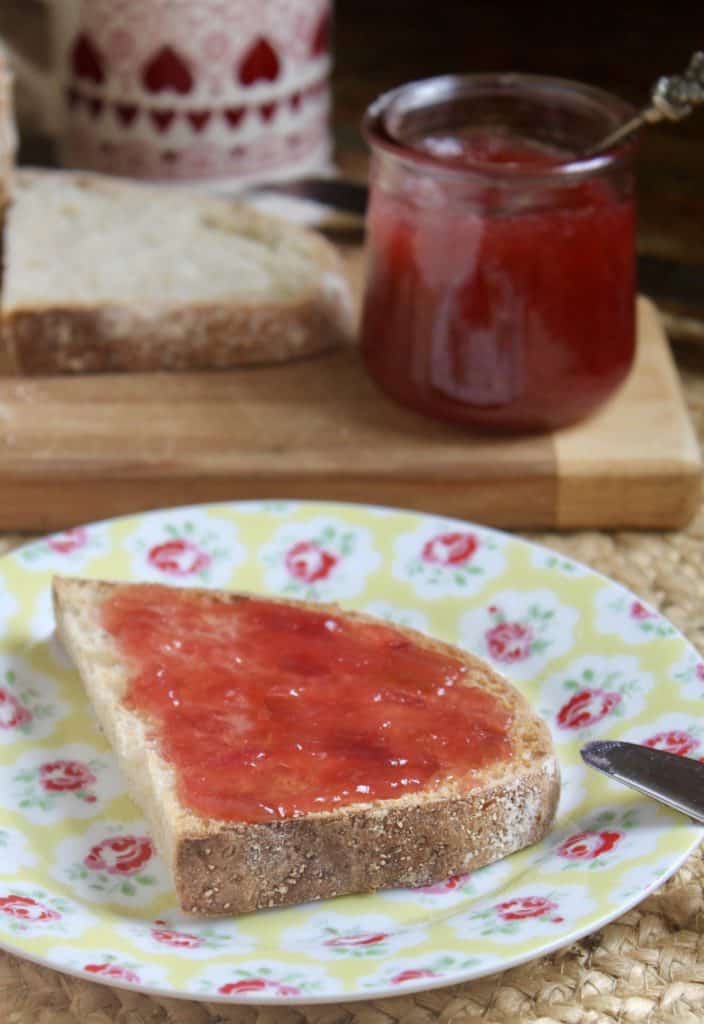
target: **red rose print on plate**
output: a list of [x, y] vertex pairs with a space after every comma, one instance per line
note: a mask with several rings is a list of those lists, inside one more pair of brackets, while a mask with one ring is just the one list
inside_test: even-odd
[[657, 618], [657, 614], [646, 607], [640, 602], [636, 600], [631, 603], [630, 608], [630, 612], [631, 618], [641, 621]]
[[0, 913], [8, 917], [23, 921], [44, 923], [52, 921], [58, 921], [62, 915], [55, 910], [42, 904], [35, 899], [14, 894], [10, 894], [0, 897]]
[[414, 983], [430, 981], [434, 979], [447, 979], [446, 983], [450, 983], [454, 980], [460, 980], [457, 975], [475, 966], [479, 962], [477, 957], [464, 955], [458, 950], [450, 950], [420, 957], [404, 957], [395, 963], [387, 964], [377, 972], [369, 974], [362, 982], [363, 989], [378, 989], [383, 986], [390, 985], [398, 987], [412, 985], [417, 989], [426, 989], [427, 985]]
[[188, 576], [200, 573], [208, 569], [212, 561], [210, 555], [188, 539], [180, 538], [155, 545], [149, 550], [147, 558], [150, 564], [156, 569], [168, 575], [176, 577]]
[[[104, 815], [93, 815], [93, 820], [82, 830], [74, 830], [56, 845], [54, 860], [49, 872], [64, 885], [68, 884], [82, 902], [103, 904], [108, 902], [134, 908], [140, 908], [169, 890], [169, 878], [149, 836], [141, 832], [144, 825], [135, 821], [130, 827], [121, 822], [108, 820]], [[135, 934], [145, 940], [152, 954], [156, 940], [151, 934], [152, 923], [139, 927]], [[183, 931], [196, 933], [200, 930], [184, 926]], [[81, 801], [76, 811], [84, 807]], [[173, 930], [180, 930], [178, 924]]]
[[659, 732], [644, 740], [645, 746], [682, 756], [687, 756], [697, 749], [700, 743], [699, 739], [687, 731], [676, 729]]
[[670, 671], [670, 677], [677, 686], [677, 691], [684, 697], [688, 699], [700, 700], [704, 695], [704, 662], [696, 651], [689, 648], [684, 654], [672, 667]]
[[[293, 952], [303, 949], [308, 951], [308, 955], [319, 960], [336, 960], [349, 958], [373, 960], [426, 940], [423, 927], [399, 929], [395, 921], [383, 915], [357, 916], [353, 920], [343, 915], [331, 912], [313, 914], [305, 924], [288, 928], [281, 934], [281, 947]], [[403, 890], [395, 890], [399, 895]]]
[[[219, 921], [207, 922], [195, 920], [159, 918], [145, 926], [144, 920], [127, 918], [124, 924], [116, 928], [117, 932], [150, 956], [166, 953], [170, 950], [175, 950], [195, 961], [210, 958], [218, 951], [225, 951], [230, 954], [235, 952], [239, 953], [247, 951], [252, 945], [251, 941], [240, 935], [233, 935], [231, 929]], [[145, 890], [141, 884], [138, 888], [143, 895]]]
[[249, 960], [242, 969], [232, 965], [210, 965], [196, 982], [196, 988], [201, 994], [199, 998], [207, 999], [208, 994], [215, 992], [234, 1001], [250, 1001], [256, 1003], [260, 1000], [269, 1001], [279, 998], [295, 998], [308, 993], [318, 993], [329, 990], [331, 979], [325, 970], [309, 964], [300, 968], [292, 968], [291, 964], [270, 960]]
[[552, 721], [560, 732], [559, 739], [567, 739], [570, 733], [580, 733], [580, 740], [589, 730], [610, 727], [616, 722], [621, 723], [639, 712], [645, 705], [646, 695], [653, 685], [653, 675], [644, 671], [640, 659], [630, 655], [616, 655], [610, 656], [588, 655], [577, 659], [546, 681], [541, 690], [541, 703], [538, 709], [545, 718]]
[[674, 636], [676, 631], [670, 623], [655, 611], [647, 607], [643, 602], [621, 587], [612, 584], [605, 587], [597, 594], [595, 602], [596, 616], [595, 626], [599, 632], [619, 636], [625, 643], [642, 644], [654, 639]]
[[379, 566], [381, 558], [371, 545], [370, 531], [333, 517], [316, 516], [301, 522], [291, 522], [278, 528], [269, 541], [260, 549], [259, 558], [265, 567], [267, 588], [272, 592], [303, 599], [325, 601], [351, 597], [363, 591], [368, 574]]
[[305, 583], [313, 583], [329, 578], [340, 559], [330, 551], [320, 547], [315, 542], [307, 541], [299, 541], [286, 553], [285, 564], [287, 569], [291, 576]]
[[456, 531], [441, 533], [426, 541], [422, 549], [421, 559], [426, 563], [443, 566], [457, 566], [466, 564], [478, 550], [479, 542], [473, 533]]
[[144, 581], [175, 582], [184, 586], [198, 586], [205, 583], [214, 586], [229, 584], [233, 570], [246, 556], [245, 547], [238, 541], [238, 530], [234, 523], [208, 515], [197, 508], [184, 513], [144, 515], [141, 519], [138, 529], [126, 538], [125, 547], [133, 555], [132, 566], [136, 578]]
[[8, 730], [21, 728], [23, 726], [29, 725], [32, 719], [32, 715], [29, 709], [22, 704], [10, 693], [4, 687], [0, 687], [0, 729]]
[[60, 572], [79, 571], [94, 557], [105, 552], [107, 548], [107, 531], [105, 527], [93, 525], [89, 527], [80, 526], [52, 534], [41, 540], [34, 542], [18, 550], [17, 556], [25, 567], [34, 570], [56, 569]]
[[487, 631], [485, 638], [488, 650], [493, 659], [501, 663], [512, 664], [530, 657], [532, 644], [535, 638], [534, 633], [531, 627], [518, 622], [502, 622]]
[[113, 980], [136, 984], [140, 984], [140, 977], [135, 971], [115, 963], [100, 963], [98, 964], [88, 964], [83, 967], [83, 970], [89, 973]]
[[375, 946], [383, 942], [389, 937], [388, 933], [380, 932], [365, 934], [347, 934], [337, 935], [325, 940], [324, 945], [333, 949]]
[[128, 836], [108, 837], [92, 847], [83, 862], [85, 866], [93, 871], [105, 872], [110, 875], [131, 875], [139, 872], [142, 868], [151, 858], [154, 852], [151, 840], [143, 836]]
[[301, 995], [301, 990], [295, 986], [283, 984], [274, 980], [254, 977], [255, 978], [247, 978], [221, 985], [217, 990], [219, 994], [227, 996], [251, 993], [266, 993], [284, 997], [288, 996], [293, 997]]
[[399, 535], [394, 544], [393, 576], [411, 584], [420, 596], [432, 598], [453, 594], [469, 596], [479, 591], [492, 579], [501, 573], [505, 566], [504, 545], [499, 537], [459, 522], [427, 517], [414, 532]]
[[417, 888], [414, 892], [434, 895], [452, 892], [460, 888], [468, 882], [471, 876], [466, 874], [452, 876], [439, 882]]
[[[548, 916], [558, 909], [558, 904], [547, 898], [546, 897], [519, 897], [500, 903], [496, 907], [497, 914], [505, 921], [515, 921], [530, 918], [543, 918]], [[561, 918], [552, 917], [552, 921], [561, 921]]]
[[199, 948], [202, 944], [202, 939], [198, 936], [193, 934], [172, 929], [167, 926], [164, 922], [156, 921], [155, 926], [151, 931], [151, 936], [155, 941], [172, 948], [189, 949]]
[[654, 801], [638, 802], [617, 806], [610, 805], [608, 799], [603, 801], [601, 810], [572, 824], [571, 830], [556, 834], [546, 859], [553, 859], [549, 870], [558, 869], [575, 877], [587, 878], [586, 871], [597, 871], [603, 868], [611, 868], [615, 862], [626, 864], [634, 858], [644, 858], [654, 850], [664, 827], [668, 827], [664, 813]]
[[57, 823], [64, 818], [88, 818], [95, 817], [99, 799], [106, 804], [124, 791], [124, 780], [114, 769], [108, 757], [99, 757], [94, 747], [82, 744], [70, 744], [59, 747], [35, 747], [16, 758], [9, 770], [5, 792], [6, 805], [36, 825]]
[[85, 763], [73, 760], [57, 760], [41, 764], [39, 771], [40, 785], [47, 791], [55, 792], [78, 791], [96, 783], [96, 777]]
[[438, 973], [430, 969], [408, 969], [398, 973], [390, 978], [391, 984], [398, 985], [421, 979], [430, 979], [439, 977]]
[[561, 857], [572, 860], [593, 860], [613, 850], [625, 834], [619, 830], [611, 830], [605, 829], [597, 831], [584, 831], [571, 835], [560, 844], [557, 849], [557, 854]]
[[507, 667], [512, 680], [529, 680], [551, 660], [564, 654], [571, 647], [573, 628], [579, 616], [577, 609], [563, 603], [557, 593], [546, 589], [530, 591], [503, 591], [494, 595], [479, 607], [462, 615], [459, 626], [462, 645], [491, 661], [499, 667]]
[[81, 526], [58, 534], [55, 534], [46, 539], [49, 547], [54, 553], [63, 555], [70, 554], [84, 547], [88, 542], [89, 536], [87, 530]]
[[501, 891], [502, 884], [510, 873], [510, 864], [503, 860], [481, 870], [452, 876], [427, 885], [410, 889], [395, 889], [382, 891], [377, 898], [384, 903], [407, 903], [411, 900], [414, 905], [429, 907], [461, 907], [469, 899], [474, 900]]
[[[31, 736], [32, 740], [40, 740], [52, 732], [57, 722], [67, 714], [69, 706], [65, 701], [59, 698], [57, 684], [53, 676], [39, 671], [19, 654], [13, 653], [5, 663], [5, 667], [0, 665], [0, 745], [10, 745], [16, 742], [19, 734], [23, 738]], [[37, 638], [33, 620], [29, 631], [31, 636]], [[43, 620], [43, 609], [40, 614]]]
[[615, 692], [609, 692], [596, 688], [586, 689], [576, 694], [567, 701], [560, 709], [557, 716], [558, 725], [564, 729], [579, 729], [589, 727], [603, 720], [620, 702], [622, 698], [620, 694]]
[[420, 982], [428, 982], [434, 979], [445, 979], [446, 984], [461, 980], [458, 975], [477, 965], [479, 961], [476, 956], [467, 956], [457, 949], [419, 957], [405, 958], [400, 963], [388, 965], [378, 972], [367, 976], [362, 983], [363, 988], [370, 989], [378, 988], [382, 985], [390, 985], [399, 987], [409, 985], [421, 990], [429, 986], [422, 984], [414, 984]]

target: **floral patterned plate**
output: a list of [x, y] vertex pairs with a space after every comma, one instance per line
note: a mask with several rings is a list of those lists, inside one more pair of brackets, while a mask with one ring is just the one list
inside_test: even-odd
[[[22, 548], [0, 560], [0, 942], [6, 949], [63, 971], [162, 995], [218, 1001], [286, 1003], [361, 999], [449, 984], [514, 965], [568, 943], [622, 913], [670, 876], [703, 837], [702, 828], [583, 767], [577, 750], [590, 737], [632, 739], [692, 757], [704, 757], [704, 662], [670, 624], [624, 589], [560, 555], [490, 530], [453, 520], [364, 506], [278, 502], [253, 502], [161, 511], [75, 529]], [[522, 689], [550, 724], [563, 769], [563, 793], [555, 826], [543, 843], [483, 870], [414, 891], [392, 891], [214, 921], [191, 919], [177, 911], [166, 873], [88, 708], [77, 677], [54, 639], [49, 584], [53, 573], [230, 587], [324, 601], [337, 601], [461, 644], [490, 660]]]

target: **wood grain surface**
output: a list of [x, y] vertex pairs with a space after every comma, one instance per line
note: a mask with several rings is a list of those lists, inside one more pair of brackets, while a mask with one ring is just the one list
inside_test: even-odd
[[[351, 352], [279, 369], [174, 378], [114, 378], [0, 383], [0, 529], [44, 530], [99, 516], [176, 502], [277, 494], [387, 501], [478, 518], [506, 526], [676, 527], [687, 521], [699, 493], [699, 460], [666, 343], [650, 306], [641, 305], [639, 361], [626, 388], [596, 420], [553, 437], [508, 442], [479, 438], [397, 408], [376, 393]], [[568, 20], [539, 17], [535, 9], [515, 2], [500, 6], [451, 0], [431, 13], [425, 0], [407, 0], [400, 19], [397, 4], [380, 5], [374, 0], [337, 0], [335, 99], [340, 161], [346, 173], [365, 174], [366, 160], [358, 125], [366, 105], [379, 92], [407, 80], [453, 70], [513, 69], [571, 77], [599, 85], [638, 103], [658, 74], [680, 68], [701, 40], [701, 12], [696, 5], [663, 5], [646, 0], [638, 8], [638, 32], [632, 10], [594, 3], [571, 10]], [[704, 116], [703, 112], [678, 125], [657, 127], [644, 134], [639, 165], [639, 251], [642, 288], [657, 299], [669, 331], [680, 341], [704, 341], [704, 251], [703, 218]], [[9, 32], [25, 52], [46, 63], [48, 50], [44, 7], [33, 0], [4, 0], [0, 7], [0, 35]], [[52, 162], [52, 146], [28, 132], [23, 139], [24, 160]]]
[[379, 503], [467, 517], [497, 525], [515, 527], [673, 527], [684, 524], [694, 512], [699, 496], [700, 458], [669, 351], [653, 306], [641, 299], [639, 310], [639, 356], [627, 385], [602, 413], [580, 426], [548, 436], [511, 439], [483, 437], [454, 426], [423, 418], [383, 398], [365, 373], [356, 349], [283, 365], [217, 373], [85, 376], [38, 379], [0, 379], [0, 529], [48, 530], [98, 518], [176, 504], [216, 500], [278, 497], [340, 500]]

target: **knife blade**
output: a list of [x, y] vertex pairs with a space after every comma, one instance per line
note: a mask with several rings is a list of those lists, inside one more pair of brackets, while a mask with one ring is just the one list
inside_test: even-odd
[[249, 195], [275, 194], [318, 203], [346, 213], [364, 217], [368, 200], [368, 184], [347, 179], [315, 177], [311, 176], [297, 179], [278, 182], [264, 182], [246, 190]]
[[581, 755], [585, 762], [608, 776], [677, 810], [704, 824], [704, 764], [691, 759], [638, 744], [621, 741], [594, 741], [583, 745]]

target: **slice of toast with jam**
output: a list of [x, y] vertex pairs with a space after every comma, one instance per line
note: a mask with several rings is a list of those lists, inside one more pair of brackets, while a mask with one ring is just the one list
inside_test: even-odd
[[496, 861], [542, 838], [552, 824], [559, 793], [559, 770], [548, 729], [517, 690], [481, 659], [417, 632], [332, 606], [227, 592], [61, 578], [53, 582], [58, 631], [73, 660], [134, 797], [148, 817], [157, 846], [169, 866], [182, 909], [202, 915], [225, 915], [390, 887], [419, 886]]

